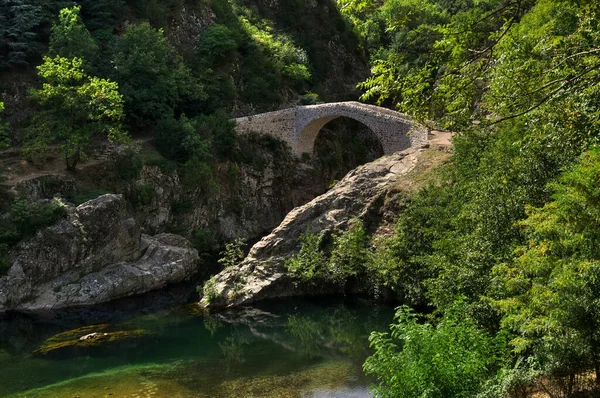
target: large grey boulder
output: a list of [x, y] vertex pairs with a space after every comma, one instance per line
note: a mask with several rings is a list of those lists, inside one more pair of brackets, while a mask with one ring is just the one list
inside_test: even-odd
[[135, 220], [127, 217], [125, 201], [121, 195], [108, 194], [69, 210], [67, 217], [50, 227], [42, 229], [33, 237], [23, 242], [13, 250], [11, 257], [12, 265], [7, 274], [0, 279], [0, 311], [54, 309], [72, 306], [96, 304], [131, 295], [144, 293], [187, 278], [197, 270], [198, 253], [187, 240], [177, 235], [163, 234], [152, 237], [142, 234]]
[[226, 307], [247, 304], [265, 299], [290, 296], [309, 295], [316, 293], [292, 282], [284, 266], [285, 260], [300, 249], [300, 237], [306, 231], [325, 234], [347, 229], [351, 223], [358, 219], [363, 221], [366, 225], [381, 222], [386, 210], [388, 196], [397, 194], [398, 185], [418, 164], [425, 149], [409, 149], [377, 160], [351, 171], [332, 189], [308, 203], [292, 210], [278, 227], [252, 247], [248, 255], [239, 266], [226, 269], [217, 275], [215, 287], [210, 299], [204, 297], [199, 304], [204, 307]]

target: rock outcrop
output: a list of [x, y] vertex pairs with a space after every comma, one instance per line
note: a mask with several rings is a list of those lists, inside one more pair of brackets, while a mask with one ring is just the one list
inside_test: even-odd
[[38, 310], [97, 304], [118, 298], [143, 293], [163, 287], [167, 284], [184, 280], [197, 270], [198, 253], [187, 240], [177, 235], [161, 234], [152, 237], [142, 234], [135, 220], [127, 216], [126, 203], [122, 196], [108, 194], [68, 210], [68, 216], [51, 227], [42, 229], [33, 237], [19, 244], [11, 253], [11, 267], [6, 275], [0, 278], [0, 311], [15, 310]]
[[354, 220], [361, 219], [370, 229], [376, 229], [385, 217], [385, 212], [390, 209], [390, 199], [401, 197], [398, 193], [398, 185], [411, 185], [410, 174], [413, 170], [424, 167], [423, 163], [429, 162], [423, 154], [427, 149], [411, 149], [382, 158], [353, 170], [331, 190], [308, 203], [292, 210], [278, 227], [252, 247], [248, 255], [238, 267], [226, 269], [216, 276], [215, 290], [210, 300], [204, 297], [199, 305], [211, 307], [223, 307], [247, 304], [264, 299], [289, 296], [310, 295], [314, 293], [293, 284], [284, 267], [285, 260], [300, 249], [300, 236], [306, 231], [324, 233], [332, 233], [339, 230], [346, 230]]

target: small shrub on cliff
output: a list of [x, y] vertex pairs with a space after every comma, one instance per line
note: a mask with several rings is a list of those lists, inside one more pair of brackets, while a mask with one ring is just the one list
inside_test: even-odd
[[55, 199], [48, 203], [33, 202], [23, 198], [17, 198], [11, 209], [10, 221], [15, 226], [21, 237], [33, 235], [39, 229], [53, 224], [66, 214], [66, 210], [64, 204], [57, 199]]
[[246, 245], [245, 240], [241, 238], [236, 238], [234, 241], [230, 242], [225, 245], [225, 250], [220, 253], [221, 257], [218, 261], [225, 268], [229, 268], [233, 267], [239, 263], [240, 261], [244, 259], [244, 249]]
[[366, 276], [366, 271], [371, 263], [372, 253], [369, 247], [369, 239], [362, 222], [358, 221], [348, 230], [335, 236], [329, 255], [323, 247], [324, 243], [322, 237], [316, 234], [312, 234], [307, 231], [301, 237], [301, 248], [298, 254], [288, 259], [285, 264], [292, 277], [297, 280], [312, 284], [328, 283], [343, 288], [350, 279], [354, 277]]
[[197, 158], [193, 158], [184, 164], [180, 170], [182, 185], [185, 189], [193, 191], [199, 191], [203, 196], [208, 197], [218, 192], [220, 188], [218, 182], [214, 177], [212, 169], [210, 165]]
[[156, 194], [155, 188], [151, 182], [145, 182], [138, 185], [134, 186], [132, 190], [128, 193], [127, 198], [132, 204], [137, 205], [150, 205]]
[[369, 263], [371, 258], [371, 252], [369, 249], [369, 238], [363, 226], [362, 222], [356, 222], [348, 231], [335, 237], [334, 244], [328, 263], [327, 268], [328, 279], [338, 286], [343, 287], [350, 278], [363, 274]]
[[315, 93], [310, 92], [301, 96], [300, 101], [299, 100], [300, 105], [315, 105], [319, 103], [320, 101], [319, 95]]
[[210, 277], [200, 289], [200, 285], [197, 289], [198, 293], [200, 293], [202, 297], [200, 298], [202, 299], [204, 298], [209, 303], [217, 297], [218, 297], [218, 292], [216, 288], [216, 280], [215, 276]]
[[326, 279], [326, 271], [327, 257], [321, 248], [322, 238], [317, 234], [312, 234], [307, 230], [300, 238], [302, 244], [299, 253], [291, 257], [284, 263], [292, 278], [307, 283], [317, 283], [321, 280]]

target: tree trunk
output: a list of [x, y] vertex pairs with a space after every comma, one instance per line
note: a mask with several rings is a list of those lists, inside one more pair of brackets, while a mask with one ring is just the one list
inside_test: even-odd
[[67, 170], [72, 171], [76, 170], [76, 167], [80, 159], [80, 150], [78, 147], [71, 156], [67, 156], [66, 158]]

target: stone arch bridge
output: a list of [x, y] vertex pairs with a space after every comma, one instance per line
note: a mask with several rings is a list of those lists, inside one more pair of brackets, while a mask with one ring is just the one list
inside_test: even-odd
[[427, 142], [427, 129], [413, 122], [405, 116], [397, 112], [381, 107], [354, 102], [338, 102], [307, 106], [302, 106], [235, 119], [237, 132], [242, 134], [254, 131], [260, 133], [273, 135], [287, 142], [296, 154], [309, 153], [313, 152], [315, 140], [320, 130], [329, 122], [340, 117], [346, 117], [356, 120], [369, 128], [378, 138], [386, 155], [412, 147], [421, 146]]

